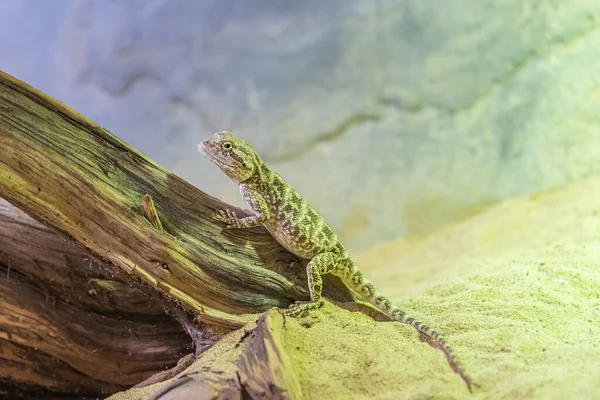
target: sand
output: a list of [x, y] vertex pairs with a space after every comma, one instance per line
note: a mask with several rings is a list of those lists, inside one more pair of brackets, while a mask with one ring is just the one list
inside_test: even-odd
[[445, 336], [464, 367], [478, 386], [471, 396], [458, 376], [454, 374], [439, 351], [419, 341], [415, 330], [399, 323], [377, 322], [360, 313], [351, 313], [328, 304], [319, 313], [301, 320], [289, 320], [285, 340], [305, 391], [313, 399], [375, 398], [380, 399], [451, 399], [455, 398], [536, 399], [600, 398], [600, 202], [600, 178], [592, 178], [559, 190], [505, 202], [423, 239], [390, 243], [372, 249], [356, 258], [367, 276], [398, 305]]

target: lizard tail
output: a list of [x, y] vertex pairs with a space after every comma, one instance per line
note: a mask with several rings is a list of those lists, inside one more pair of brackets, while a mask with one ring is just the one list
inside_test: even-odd
[[472, 392], [472, 384], [471, 380], [466, 374], [458, 362], [456, 357], [450, 347], [442, 336], [434, 330], [423, 323], [419, 322], [408, 316], [404, 312], [394, 305], [380, 292], [375, 287], [361, 272], [355, 265], [352, 269], [351, 275], [347, 281], [353, 283], [352, 285], [357, 292], [369, 299], [369, 301], [381, 311], [393, 320], [410, 325], [423, 335], [427, 336], [432, 341], [443, 351], [450, 365], [455, 372], [459, 374], [467, 386], [470, 392]]

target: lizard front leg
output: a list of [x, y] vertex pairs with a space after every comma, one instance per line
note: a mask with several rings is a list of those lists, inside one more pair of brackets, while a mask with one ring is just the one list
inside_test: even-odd
[[298, 301], [291, 305], [290, 307], [283, 311], [285, 315], [292, 316], [296, 316], [306, 311], [312, 310], [321, 307], [323, 303], [321, 299], [322, 289], [323, 285], [322, 280], [322, 276], [332, 271], [337, 263], [335, 254], [331, 253], [322, 253], [313, 257], [307, 266], [307, 274], [310, 297], [310, 301]]
[[227, 228], [238, 228], [238, 229], [255, 227], [263, 224], [267, 219], [262, 215], [255, 215], [247, 217], [240, 218], [236, 215], [234, 211], [227, 209], [218, 211], [218, 218], [227, 224]]
[[234, 211], [228, 209], [218, 211], [218, 218], [225, 222], [227, 224], [227, 228], [250, 228], [262, 225], [263, 224], [270, 219], [272, 214], [267, 203], [262, 195], [256, 191], [251, 190], [244, 185], [241, 185], [241, 192], [244, 199], [252, 209], [255, 215], [249, 216], [250, 217], [239, 218]]

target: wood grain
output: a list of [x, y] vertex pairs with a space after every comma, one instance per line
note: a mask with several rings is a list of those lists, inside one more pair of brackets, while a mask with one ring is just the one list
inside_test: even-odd
[[[229, 329], [241, 327], [249, 318], [242, 315], [260, 312], [272, 306], [286, 306], [293, 300], [306, 297], [305, 284], [300, 272], [283, 276], [277, 269], [277, 262], [288, 263], [296, 259], [280, 247], [264, 229], [224, 231], [222, 224], [212, 218], [215, 212], [226, 205], [200, 191], [158, 165], [101, 127], [60, 103], [8, 75], [0, 73], [0, 141], [2, 148], [0, 167], [0, 196], [81, 244], [104, 261], [116, 265], [135, 279], [143, 281], [196, 314], [201, 321]], [[152, 196], [164, 230], [158, 230], [145, 218], [139, 207], [145, 194]]]
[[[123, 389], [176, 364], [180, 357], [192, 351], [192, 341], [175, 319], [166, 314], [160, 299], [131, 286], [118, 274], [99, 263], [84, 250], [0, 199], [0, 380], [2, 389], [24, 387], [59, 394], [101, 396]], [[10, 394], [0, 390], [0, 397]]]

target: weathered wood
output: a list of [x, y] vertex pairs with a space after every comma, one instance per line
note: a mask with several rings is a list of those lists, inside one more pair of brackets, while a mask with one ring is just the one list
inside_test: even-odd
[[271, 311], [262, 315], [257, 324], [256, 328], [250, 333], [251, 337], [249, 344], [242, 354], [239, 365], [239, 374], [240, 382], [252, 399], [261, 399], [302, 400], [304, 396], [290, 360], [283, 343], [282, 332], [284, 324], [284, 318], [282, 314], [276, 311]]
[[[0, 195], [40, 221], [55, 228], [83, 245], [102, 260], [111, 263], [154, 288], [196, 315], [200, 321], [225, 330], [242, 327], [255, 314], [274, 306], [287, 306], [291, 301], [307, 297], [305, 274], [302, 268], [285, 268], [296, 258], [286, 251], [262, 228], [247, 230], [223, 230], [223, 224], [213, 218], [216, 211], [225, 205], [176, 177], [101, 127], [50, 97], [6, 74], [0, 72], [0, 141], [2, 148], [0, 167]], [[164, 232], [154, 227], [139, 208], [145, 194], [152, 196]], [[329, 295], [335, 294], [330, 285]]]
[[174, 365], [181, 356], [191, 351], [192, 341], [175, 319], [167, 315], [159, 299], [132, 287], [120, 277], [96, 261], [82, 249], [0, 199], [0, 381], [4, 382], [0, 386], [7, 390], [9, 385], [14, 389], [26, 387], [49, 393], [97, 397], [127, 388], [151, 375]]
[[183, 373], [168, 381], [141, 388], [135, 388], [113, 395], [112, 400], [139, 400], [143, 399], [158, 400], [195, 400], [199, 399], [212, 400], [272, 399], [276, 400], [301, 399], [305, 398], [283, 341], [284, 329], [284, 317], [279, 311], [272, 309], [265, 313], [255, 322], [250, 322], [242, 329], [227, 335], [213, 347], [199, 357], [192, 366]]

